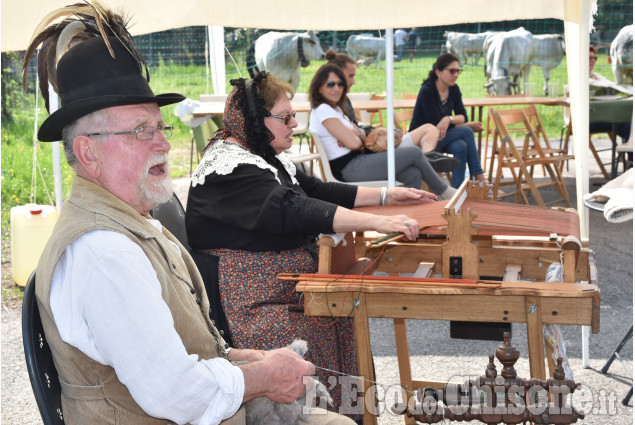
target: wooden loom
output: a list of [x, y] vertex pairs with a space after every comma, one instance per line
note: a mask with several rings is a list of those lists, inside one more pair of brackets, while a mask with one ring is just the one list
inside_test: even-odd
[[[391, 215], [403, 213], [427, 225], [421, 231], [421, 237], [416, 243], [394, 242], [373, 245], [358, 234], [356, 248], [375, 261], [376, 270], [387, 272], [392, 276], [346, 275], [329, 275], [333, 258], [333, 240], [327, 237], [320, 241], [320, 262], [318, 275], [290, 275], [285, 278], [297, 280], [296, 290], [305, 293], [305, 314], [320, 316], [348, 316], [354, 319], [359, 371], [368, 380], [374, 381], [368, 322], [369, 317], [393, 318], [401, 385], [406, 390], [429, 387], [441, 389], [444, 383], [412, 379], [405, 319], [444, 320], [519, 323], [526, 323], [531, 378], [545, 379], [545, 347], [542, 330], [542, 324], [588, 325], [594, 334], [599, 332], [600, 293], [597, 284], [597, 274], [593, 253], [588, 247], [588, 242], [579, 243], [579, 220], [575, 213], [484, 200], [488, 188], [466, 182], [448, 203], [434, 203], [421, 206], [364, 208], [360, 210]], [[564, 268], [564, 283], [545, 283], [545, 273], [549, 263], [562, 260]], [[427, 267], [429, 274], [442, 274], [441, 279], [399, 277], [400, 273], [420, 273]], [[376, 423], [376, 417], [366, 409], [364, 416], [365, 425]], [[555, 368], [550, 348], [547, 344], [547, 360], [551, 374]], [[504, 278], [502, 282], [482, 280], [481, 276]], [[515, 217], [524, 225], [507, 225]], [[536, 282], [517, 282], [522, 277]], [[360, 382], [361, 392], [369, 385]], [[411, 417], [406, 423], [414, 423]]]

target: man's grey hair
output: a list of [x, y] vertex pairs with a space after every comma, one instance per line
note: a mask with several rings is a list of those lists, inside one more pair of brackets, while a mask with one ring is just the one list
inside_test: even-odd
[[[64, 149], [68, 164], [76, 171], [77, 159], [73, 150], [73, 143], [76, 137], [94, 132], [108, 131], [107, 126], [111, 115], [105, 110], [99, 110], [82, 117], [68, 125], [63, 129], [62, 134]], [[107, 136], [96, 136], [99, 137], [109, 137]]]

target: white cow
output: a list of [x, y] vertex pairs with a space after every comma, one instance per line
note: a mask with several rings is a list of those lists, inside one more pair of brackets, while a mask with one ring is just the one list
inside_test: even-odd
[[446, 38], [446, 42], [445, 46], [447, 51], [457, 56], [462, 64], [467, 64], [469, 59], [471, 59], [471, 64], [478, 64], [478, 60], [483, 54], [483, 44], [486, 37], [494, 32], [488, 31], [481, 33], [468, 33], [449, 31], [444, 32], [444, 38]]
[[386, 55], [386, 42], [384, 38], [363, 34], [358, 35], [352, 35], [347, 39], [346, 48], [350, 55], [356, 58], [377, 57], [377, 66], [383, 57], [384, 59]]
[[622, 28], [610, 45], [610, 54], [613, 73], [617, 84], [628, 83], [633, 84], [633, 25], [631, 24]]
[[492, 37], [487, 54], [486, 74], [488, 78], [488, 82], [485, 86], [490, 94], [499, 95], [512, 94], [512, 86], [515, 93], [520, 93], [518, 80], [521, 74], [523, 77], [523, 87], [527, 80], [531, 66], [530, 59], [532, 51], [532, 34], [521, 27], [520, 28], [504, 33]]
[[548, 83], [550, 76], [550, 71], [558, 66], [561, 62], [566, 53], [564, 35], [558, 34], [546, 34], [542, 35], [533, 35], [532, 40], [532, 51], [530, 59], [531, 64], [541, 66], [544, 80], [544, 94], [548, 96]]
[[247, 53], [247, 65], [252, 78], [258, 71], [267, 71], [281, 80], [289, 83], [296, 90], [299, 82], [301, 73], [301, 67], [307, 67], [311, 60], [324, 59], [324, 52], [314, 31], [310, 31], [306, 33], [278, 32], [268, 32], [259, 37]]

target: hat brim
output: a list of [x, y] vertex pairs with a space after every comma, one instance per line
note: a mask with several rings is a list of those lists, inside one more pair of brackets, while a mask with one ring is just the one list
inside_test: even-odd
[[150, 97], [144, 96], [110, 95], [87, 99], [71, 103], [62, 107], [49, 116], [42, 124], [38, 132], [38, 139], [43, 142], [50, 142], [62, 140], [62, 130], [69, 124], [82, 117], [99, 110], [111, 107], [147, 103], [156, 103], [160, 107], [180, 102], [185, 99], [185, 96], [175, 93], [168, 93]]

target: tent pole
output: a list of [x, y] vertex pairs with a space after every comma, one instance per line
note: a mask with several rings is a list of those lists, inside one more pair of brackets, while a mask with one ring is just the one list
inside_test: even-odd
[[[589, 134], [589, 73], [585, 70], [589, 70], [589, 49], [591, 13], [591, 0], [580, 0], [573, 6], [578, 9], [570, 11], [572, 15], [577, 17], [577, 21], [565, 20], [564, 24], [567, 47], [567, 61], [568, 79], [570, 87], [570, 103], [573, 131], [576, 185], [577, 208], [580, 219], [581, 236], [584, 240], [589, 238], [589, 222], [588, 211], [583, 202], [583, 196], [589, 192], [589, 150], [588, 146]], [[582, 326], [582, 365], [586, 368], [590, 367], [589, 358], [589, 326]]]
[[387, 107], [386, 111], [387, 115], [387, 167], [389, 187], [395, 187], [396, 183], [395, 174], [395, 158], [394, 135], [394, 66], [393, 43], [393, 29], [389, 27], [386, 31], [386, 56], [385, 60], [386, 66], [386, 93]]
[[[62, 189], [60, 149], [59, 142], [57, 141], [52, 143], [52, 160], [54, 176], [54, 182], [56, 207], [58, 212], [61, 212], [63, 200]], [[50, 82], [49, 84], [49, 112], [51, 114], [59, 108], [58, 96]]]
[[225, 66], [224, 43], [224, 26], [208, 26], [209, 47], [210, 51], [209, 57], [211, 72], [212, 70], [212, 79], [214, 94], [225, 94], [225, 87], [226, 83], [225, 76]]

